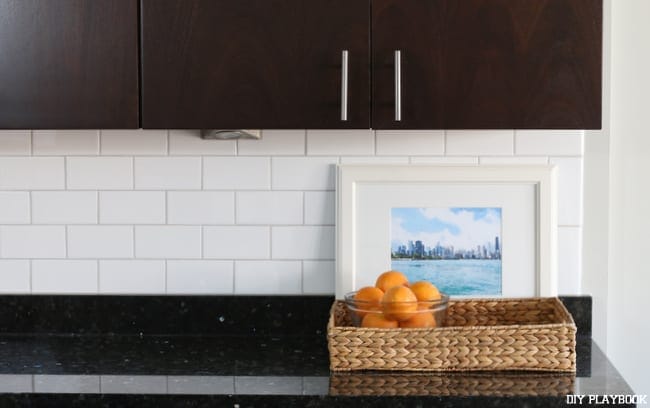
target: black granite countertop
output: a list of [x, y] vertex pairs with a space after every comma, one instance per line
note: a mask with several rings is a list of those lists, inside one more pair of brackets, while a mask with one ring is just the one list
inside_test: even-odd
[[292, 406], [369, 406], [373, 407], [428, 406], [486, 406], [536, 407], [565, 406], [567, 394], [633, 394], [627, 384], [590, 337], [590, 298], [565, 298], [565, 303], [572, 312], [579, 328], [577, 372], [573, 374], [530, 372], [411, 373], [395, 372], [366, 372], [330, 373], [325, 328], [328, 311], [333, 299], [329, 297], [115, 297], [0, 296], [0, 407], [25, 406], [133, 407]]

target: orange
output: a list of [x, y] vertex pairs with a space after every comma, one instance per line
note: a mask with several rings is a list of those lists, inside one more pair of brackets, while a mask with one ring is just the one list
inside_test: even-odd
[[413, 292], [407, 286], [394, 286], [386, 291], [382, 299], [382, 305], [384, 313], [388, 319], [402, 321], [409, 319], [417, 309], [417, 298]]
[[[368, 286], [362, 288], [358, 290], [354, 297], [354, 300], [360, 302], [355, 305], [357, 308], [369, 311], [381, 311], [381, 307], [380, 303], [384, 293], [381, 289], [374, 287]], [[357, 315], [362, 318], [368, 313], [361, 311], [356, 311]]]
[[441, 299], [441, 295], [437, 287], [431, 283], [427, 281], [418, 281], [409, 286], [410, 288], [416, 296], [419, 301], [436, 301]]
[[399, 322], [399, 327], [406, 328], [433, 328], [437, 325], [434, 317], [432, 313], [417, 313], [407, 320]]
[[362, 319], [361, 327], [384, 328], [396, 328], [400, 326], [397, 321], [387, 319], [382, 313], [369, 313]]
[[398, 271], [391, 270], [383, 273], [377, 278], [375, 286], [385, 292], [389, 289], [395, 286], [408, 286], [408, 280], [406, 276], [402, 273]]

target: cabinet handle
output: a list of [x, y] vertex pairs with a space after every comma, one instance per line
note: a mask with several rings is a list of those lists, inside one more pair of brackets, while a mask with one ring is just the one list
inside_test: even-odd
[[341, 86], [341, 121], [348, 121], [348, 50], [342, 50], [342, 63]]
[[394, 53], [395, 77], [395, 121], [401, 121], [401, 104], [402, 100], [401, 95], [401, 50], [395, 50]]

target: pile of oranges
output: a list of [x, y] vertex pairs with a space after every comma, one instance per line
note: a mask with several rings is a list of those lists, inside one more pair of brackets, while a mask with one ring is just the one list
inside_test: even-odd
[[377, 279], [375, 286], [369, 286], [359, 289], [354, 296], [354, 300], [361, 310], [354, 311], [361, 320], [361, 327], [388, 328], [429, 328], [436, 327], [436, 321], [431, 306], [440, 300], [442, 296], [436, 286], [426, 281], [418, 281], [410, 285], [406, 276], [398, 271], [388, 271], [381, 274]]

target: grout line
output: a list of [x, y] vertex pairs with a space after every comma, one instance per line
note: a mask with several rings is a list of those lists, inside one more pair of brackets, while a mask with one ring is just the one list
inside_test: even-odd
[[30, 130], [30, 146], [29, 151], [30, 156], [34, 156], [34, 134], [33, 130], [34, 129]]
[[238, 225], [238, 213], [237, 209], [238, 199], [239, 192], [235, 191], [233, 191], [233, 224], [231, 225]]
[[447, 156], [447, 147], [448, 137], [447, 130], [443, 130], [443, 147], [442, 156]]
[[512, 155], [515, 156], [516, 156], [517, 148], [517, 140], [516, 133], [517, 135], [517, 130], [513, 130], [513, 141], [512, 146], [513, 144]]
[[171, 130], [167, 129], [166, 142], [166, 149], [168, 157], [171, 153], [170, 152], [170, 131]]

